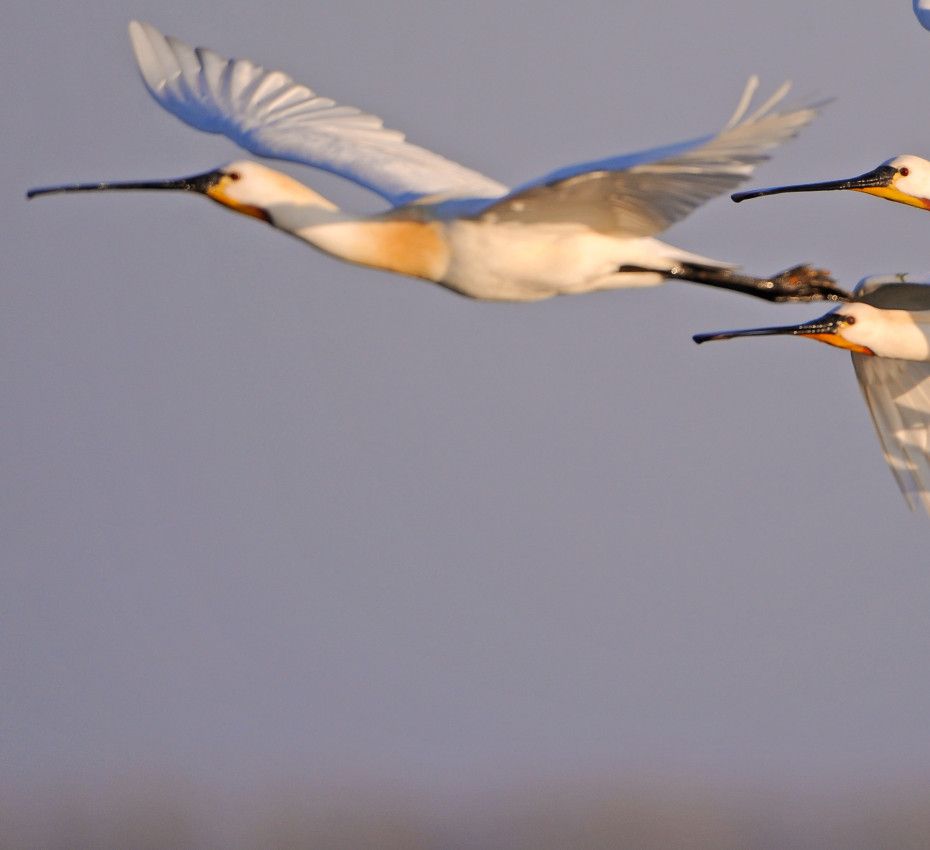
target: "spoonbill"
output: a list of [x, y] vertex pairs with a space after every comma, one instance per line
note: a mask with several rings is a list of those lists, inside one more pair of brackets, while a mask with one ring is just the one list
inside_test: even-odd
[[855, 288], [850, 301], [814, 321], [793, 325], [695, 335], [696, 343], [749, 336], [790, 335], [810, 338], [850, 351], [855, 371], [887, 461], [911, 509], [922, 507], [930, 514], [930, 282], [909, 282], [905, 275], [864, 278]]
[[611, 288], [657, 285], [666, 279], [687, 280], [753, 294], [773, 301], [838, 300], [847, 296], [824, 271], [801, 265], [768, 279], [737, 274], [733, 266], [668, 245], [655, 237], [702, 203], [737, 186], [778, 145], [792, 137], [815, 117], [817, 105], [777, 111], [790, 85], [786, 83], [750, 114], [749, 106], [759, 82], [752, 76], [731, 119], [719, 133], [637, 153], [568, 166], [511, 190], [496, 181], [404, 140], [404, 134], [385, 128], [379, 118], [320, 96], [280, 71], [268, 71], [246, 59], [229, 59], [163, 35], [150, 24], [132, 21], [128, 28], [137, 63], [149, 92], [167, 110], [196, 129], [223, 134], [256, 155], [302, 163], [335, 173], [383, 196], [392, 206], [376, 215], [352, 215], [293, 178], [252, 161], [237, 161], [202, 174], [173, 180], [64, 185], [30, 190], [29, 197], [56, 192], [150, 189], [197, 192], [239, 213], [254, 217], [346, 261], [428, 280], [475, 299], [524, 301]]
[[924, 209], [930, 209], [930, 162], [918, 156], [905, 154], [891, 158], [870, 171], [855, 177], [829, 181], [787, 185], [750, 190], [732, 194], [731, 199], [738, 203], [748, 199], [778, 194], [787, 193], [851, 190]]

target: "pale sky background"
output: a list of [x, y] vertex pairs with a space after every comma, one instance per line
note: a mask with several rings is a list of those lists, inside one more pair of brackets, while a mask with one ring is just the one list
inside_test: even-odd
[[[798, 99], [837, 97], [821, 118], [758, 173], [757, 185], [856, 175], [896, 153], [930, 154], [930, 39], [903, 0], [728, 2], [274, 2], [163, 0], [4, 0], [0, 47], [3, 80], [2, 232], [3, 578], [0, 600], [0, 784], [18, 786], [153, 773], [232, 787], [292, 775], [457, 790], [572, 776], [684, 775], [723, 783], [850, 784], [900, 781], [930, 773], [930, 518], [909, 512], [886, 467], [846, 354], [790, 338], [694, 347], [691, 333], [815, 318], [821, 305], [786, 307], [684, 284], [515, 305], [474, 303], [423, 283], [345, 265], [199, 198], [165, 195], [59, 197], [26, 203], [26, 188], [62, 181], [169, 177], [196, 173], [241, 156], [229, 141], [197, 133], [158, 108], [137, 77], [125, 27], [136, 16], [188, 41], [285, 70], [326, 96], [372, 111], [419, 143], [513, 185], [567, 163], [673, 142], [716, 129], [729, 117], [748, 74], [760, 73], [766, 93], [788, 76]], [[848, 287], [864, 274], [930, 269], [930, 215], [852, 194], [711, 202], [668, 233], [672, 243], [767, 274], [805, 260], [831, 268]], [[378, 209], [380, 200], [306, 168], [284, 168], [352, 209]]]

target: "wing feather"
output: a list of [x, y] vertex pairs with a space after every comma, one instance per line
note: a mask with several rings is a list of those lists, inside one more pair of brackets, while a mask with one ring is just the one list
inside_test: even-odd
[[481, 214], [501, 220], [516, 219], [523, 221], [581, 221], [598, 230], [620, 236], [641, 237], [657, 235], [707, 201], [736, 187], [753, 173], [755, 166], [769, 158], [772, 149], [792, 137], [817, 115], [817, 105], [781, 111], [775, 110], [790, 88], [786, 82], [753, 113], [745, 117], [759, 80], [751, 77], [732, 117], [720, 133], [627, 155], [562, 168], [532, 183], [517, 188], [504, 198], [489, 205]]
[[317, 167], [354, 181], [398, 205], [429, 195], [460, 197], [499, 198], [508, 188], [474, 171], [405, 141], [402, 132], [384, 128], [381, 119], [349, 106], [340, 105], [319, 95], [281, 71], [268, 71], [248, 60], [227, 59], [203, 47], [194, 48], [175, 38], [164, 36], [150, 24], [133, 21], [128, 27], [139, 70], [150, 93], [168, 111], [200, 131], [224, 134], [245, 149], [260, 156], [293, 161]]
[[885, 458], [900, 488], [912, 510], [922, 507], [930, 514], [930, 362], [910, 361], [853, 354], [852, 359], [857, 376], [879, 438]]

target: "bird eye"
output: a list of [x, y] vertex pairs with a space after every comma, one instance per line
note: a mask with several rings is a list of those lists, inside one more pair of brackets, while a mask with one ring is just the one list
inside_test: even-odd
[[848, 325], [854, 325], [856, 322], [856, 318], [851, 315], [845, 315], [841, 317], [844, 323]]
[[910, 171], [908, 167], [904, 166], [904, 167], [899, 168], [898, 172], [901, 176], [905, 177], [909, 175]]
[[236, 181], [237, 181], [241, 178], [241, 174], [238, 172], [234, 171], [229, 173], [228, 176], [231, 180]]

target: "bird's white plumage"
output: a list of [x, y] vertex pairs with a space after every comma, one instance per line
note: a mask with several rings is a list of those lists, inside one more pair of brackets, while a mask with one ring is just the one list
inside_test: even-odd
[[[871, 356], [853, 353], [852, 359], [856, 375], [878, 436], [884, 456], [904, 496], [912, 510], [922, 507], [930, 514], [930, 361]], [[867, 276], [857, 284], [854, 293], [860, 297], [870, 296], [900, 284], [912, 284], [927, 289], [926, 300], [921, 292], [916, 307], [923, 309], [930, 300], [930, 286], [905, 274]], [[882, 314], [891, 314], [887, 309], [875, 312], [875, 319], [881, 321]], [[892, 329], [892, 340], [900, 338], [900, 331]], [[925, 313], [910, 311], [915, 318]]]
[[268, 71], [246, 59], [226, 59], [206, 48], [194, 48], [173, 37], [166, 37], [150, 24], [133, 21], [128, 27], [138, 66], [148, 90], [165, 109], [199, 130], [226, 135], [243, 148], [258, 155], [299, 162], [336, 173], [369, 188], [397, 205], [433, 194], [496, 198], [508, 191], [504, 185], [404, 140], [404, 133], [385, 128], [380, 118], [322, 97], [281, 71]]
[[894, 475], [901, 490], [912, 509], [922, 507], [930, 514], [930, 362], [905, 360], [853, 354], [852, 358], [856, 374], [880, 441], [885, 458]]
[[483, 213], [501, 221], [514, 220], [547, 222], [580, 221], [599, 231], [626, 237], [655, 236], [708, 200], [733, 189], [752, 173], [756, 165], [769, 158], [769, 151], [793, 136], [816, 116], [816, 105], [782, 112], [774, 111], [791, 87], [786, 82], [751, 115], [745, 115], [759, 81], [753, 76], [748, 82], [734, 115], [720, 132], [676, 144], [562, 168], [538, 180], [515, 189], [507, 197], [489, 206]]

